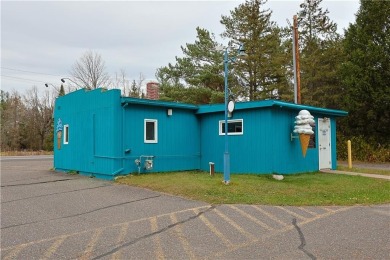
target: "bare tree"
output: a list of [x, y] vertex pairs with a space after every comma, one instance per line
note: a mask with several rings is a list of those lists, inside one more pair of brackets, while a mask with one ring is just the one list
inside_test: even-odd
[[122, 93], [123, 96], [127, 96], [130, 90], [130, 83], [128, 79], [126, 79], [126, 73], [124, 69], [121, 69], [119, 73], [115, 73], [115, 77], [112, 83], [114, 89], [121, 89]]
[[139, 74], [139, 78], [136, 84], [134, 80], [130, 90], [129, 96], [134, 97], [139, 97], [137, 98], [143, 97], [143, 94], [141, 88], [145, 79], [144, 75], [141, 73]]
[[77, 86], [81, 88], [94, 89], [101, 87], [108, 87], [110, 83], [110, 78], [105, 69], [105, 63], [102, 58], [100, 54], [92, 51], [88, 51], [74, 64], [70, 73], [72, 75], [73, 79]]
[[27, 146], [34, 150], [43, 150], [45, 147], [45, 142], [46, 140], [53, 130], [52, 128], [53, 118], [52, 119], [53, 111], [54, 99], [52, 94], [48, 91], [45, 92], [43, 96], [39, 96], [38, 90], [35, 85], [32, 89], [28, 90], [26, 95], [24, 99], [26, 107], [26, 116], [24, 120], [25, 131], [25, 135], [24, 139], [26, 140]]
[[14, 91], [10, 94], [6, 92], [1, 91], [1, 119], [0, 123], [1, 133], [1, 150], [18, 150], [22, 148], [21, 131], [25, 109], [22, 98], [18, 92]]

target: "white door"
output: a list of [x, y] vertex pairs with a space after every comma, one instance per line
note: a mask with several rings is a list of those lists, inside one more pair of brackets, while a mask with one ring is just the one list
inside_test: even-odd
[[319, 169], [330, 169], [332, 164], [331, 159], [331, 136], [330, 119], [326, 118], [319, 118], [318, 121], [318, 133], [319, 155]]

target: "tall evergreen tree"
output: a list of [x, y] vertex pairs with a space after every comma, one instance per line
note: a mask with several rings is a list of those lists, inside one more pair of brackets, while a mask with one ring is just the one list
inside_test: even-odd
[[356, 17], [356, 22], [350, 25], [345, 34], [345, 42], [344, 46], [347, 57], [347, 60], [342, 68], [343, 85], [347, 90], [347, 98], [346, 107], [350, 113], [347, 119], [350, 131], [349, 135], [362, 135], [367, 141], [390, 145], [390, 38], [390, 1], [361, 1], [361, 5]]
[[342, 60], [343, 49], [341, 43], [341, 37], [336, 33], [337, 26], [328, 16], [329, 12], [326, 8], [324, 12], [321, 6], [322, 0], [306, 0], [300, 5], [301, 9], [298, 13], [299, 44], [301, 53], [300, 57], [301, 89], [302, 103], [318, 106], [322, 106], [332, 108], [340, 108], [339, 100], [334, 98], [334, 94], [340, 93], [341, 89], [339, 79], [337, 75], [338, 68], [338, 64], [341, 64]]
[[285, 65], [291, 57], [283, 52], [279, 29], [274, 22], [271, 21], [271, 11], [262, 8], [267, 1], [259, 0], [247, 0], [245, 3], [241, 4], [232, 11], [229, 16], [222, 16], [221, 23], [225, 26], [225, 30], [221, 36], [231, 40], [230, 45], [235, 45], [244, 44], [247, 55], [244, 61], [235, 63], [235, 72], [240, 79], [243, 88], [240, 94], [250, 100], [254, 100], [270, 98], [280, 98], [281, 94], [291, 92], [291, 84], [288, 84], [286, 76], [286, 69]]
[[61, 85], [58, 96], [61, 97], [59, 96], [64, 96], [65, 94], [64, 86], [61, 84]]
[[[161, 94], [161, 98], [165, 100], [202, 104], [200, 103], [209, 103], [218, 100], [213, 97], [218, 96], [215, 92], [220, 92], [224, 89], [223, 66], [223, 56], [215, 48], [220, 45], [216, 42], [214, 34], [210, 33], [208, 30], [197, 27], [197, 40], [193, 43], [187, 43], [185, 47], [181, 47], [184, 57], [176, 57], [176, 64], [169, 63], [167, 66], [162, 67], [157, 70], [156, 75], [160, 83]], [[189, 99], [188, 97], [194, 97], [194, 100]]]
[[223, 58], [216, 49], [219, 44], [215, 41], [215, 36], [207, 30], [198, 27], [196, 28], [197, 34], [197, 40], [192, 44], [187, 43], [185, 47], [180, 47], [185, 57], [176, 57], [176, 64], [170, 64], [157, 70], [157, 77], [163, 82], [169, 83], [172, 85], [176, 85], [180, 82], [187, 86], [204, 87], [214, 90], [223, 90], [222, 62]]

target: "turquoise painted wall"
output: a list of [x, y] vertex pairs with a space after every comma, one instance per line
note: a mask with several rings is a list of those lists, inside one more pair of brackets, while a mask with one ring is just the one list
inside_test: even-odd
[[[285, 108], [273, 107], [268, 108], [241, 110], [236, 111], [231, 119], [243, 119], [243, 135], [229, 135], [229, 146], [231, 173], [244, 173], [267, 174], [271, 173], [288, 174], [300, 172], [311, 172], [319, 170], [318, 147], [318, 134], [315, 130], [316, 139], [316, 148], [308, 148], [306, 156], [303, 158], [299, 138], [295, 138], [291, 141], [291, 134], [294, 128], [295, 117], [299, 111]], [[209, 162], [214, 162], [216, 171], [223, 172], [224, 136], [218, 135], [218, 121], [224, 119], [224, 115], [222, 112], [216, 113], [202, 114], [201, 121], [201, 170], [209, 170]], [[335, 134], [334, 120], [332, 120], [332, 159], [334, 167], [336, 167]], [[320, 115], [312, 113], [318, 126], [318, 118]], [[294, 136], [299, 137], [295, 133]]]
[[55, 104], [54, 120], [55, 126], [60, 118], [63, 125], [69, 125], [69, 144], [64, 144], [61, 140], [61, 149], [58, 149], [58, 142], [56, 133], [54, 139], [54, 166], [57, 170], [70, 171], [78, 171], [83, 174], [96, 176], [111, 179], [104, 175], [112, 175], [122, 168], [121, 151], [121, 139], [119, 134], [121, 130], [119, 126], [121, 120], [120, 91], [116, 90], [105, 91], [104, 89], [98, 89], [93, 91], [78, 90], [62, 97], [57, 98]]
[[[57, 99], [55, 106], [55, 122], [61, 119], [63, 125], [69, 125], [69, 144], [61, 144], [61, 149], [57, 149], [57, 140], [55, 136], [54, 166], [57, 170], [68, 171], [77, 171], [82, 174], [94, 176], [105, 179], [111, 179], [118, 175], [131, 173], [139, 171], [134, 159], [141, 159], [141, 165], [140, 172], [158, 172], [180, 170], [192, 170], [200, 168], [200, 140], [199, 136], [200, 126], [198, 118], [194, 114], [194, 109], [172, 108], [172, 116], [166, 115], [169, 107], [159, 106], [149, 106], [137, 104], [121, 104], [120, 90], [103, 91], [101, 89], [91, 91], [79, 90]], [[158, 143], [144, 143], [144, 119], [155, 119], [158, 123]], [[149, 171], [144, 170], [145, 158], [140, 155], [148, 155], [153, 156], [153, 169]]]
[[[273, 149], [268, 144], [272, 138], [272, 134], [271, 120], [272, 112], [270, 108], [262, 108], [264, 109], [237, 110], [230, 119], [243, 119], [243, 135], [229, 135], [229, 146], [231, 173], [268, 173], [272, 172], [272, 152], [268, 149]], [[224, 119], [224, 113], [212, 113], [208, 114], [202, 114], [201, 121], [201, 155], [201, 169], [208, 170], [209, 166], [209, 162], [214, 162], [216, 171], [223, 172], [223, 157], [225, 149], [225, 135], [219, 135], [219, 121]]]
[[[225, 148], [225, 136], [219, 134], [219, 121], [224, 119], [224, 113], [220, 111], [219, 105], [205, 106], [201, 109], [210, 110], [197, 114], [197, 106], [174, 103], [126, 98], [121, 98], [119, 90], [108, 90], [99, 89], [91, 91], [79, 90], [56, 99], [54, 116], [55, 124], [61, 119], [63, 125], [69, 125], [69, 143], [64, 145], [61, 139], [61, 149], [57, 148], [56, 133], [54, 139], [54, 166], [57, 170], [68, 171], [79, 171], [80, 173], [106, 179], [112, 179], [117, 175], [139, 172], [159, 172], [203, 169], [209, 171], [209, 162], [214, 162], [216, 172], [223, 172], [223, 156]], [[299, 111], [305, 107], [280, 102], [273, 106], [269, 101], [263, 101], [269, 103], [242, 103], [243, 108], [235, 111], [231, 119], [243, 119], [243, 135], [229, 135], [229, 144], [231, 173], [242, 173], [265, 174], [274, 173], [287, 174], [318, 171], [318, 134], [316, 129], [316, 147], [308, 149], [306, 157], [302, 156], [299, 138], [291, 139], [295, 118]], [[158, 143], [144, 143], [144, 119], [158, 120]], [[332, 168], [336, 169], [336, 123], [334, 117], [330, 117], [331, 123]], [[146, 158], [141, 156], [153, 156], [153, 170], [145, 170], [144, 165]], [[323, 116], [322, 112], [327, 110], [313, 108], [314, 112], [310, 110], [318, 126], [318, 118]], [[140, 169], [135, 163], [136, 158], [141, 160]], [[172, 109], [172, 116], [167, 115], [167, 109]]]
[[[187, 170], [194, 170], [200, 168], [200, 140], [199, 135], [200, 127], [200, 123], [198, 119], [194, 114], [194, 110], [176, 108], [172, 108], [172, 116], [167, 116], [167, 110], [171, 107], [149, 106], [129, 103], [124, 109], [124, 124], [123, 128], [124, 134], [124, 149], [130, 149], [131, 153], [126, 157], [125, 170], [126, 173], [137, 172], [138, 168], [134, 161], [142, 155], [148, 155], [155, 156], [154, 161], [154, 166], [152, 171], [156, 172]], [[150, 119], [157, 120], [158, 128], [158, 143], [144, 143], [144, 119]], [[145, 172], [144, 167], [142, 167], [140, 172]]]

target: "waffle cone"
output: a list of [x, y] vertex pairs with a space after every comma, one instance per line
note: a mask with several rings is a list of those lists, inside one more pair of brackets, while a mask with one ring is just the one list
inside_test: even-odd
[[307, 150], [309, 143], [310, 139], [310, 135], [308, 134], [301, 134], [299, 135], [301, 146], [303, 157], [307, 156], [306, 155]]
[[61, 137], [58, 137], [57, 140], [57, 145], [59, 151], [61, 148]]

